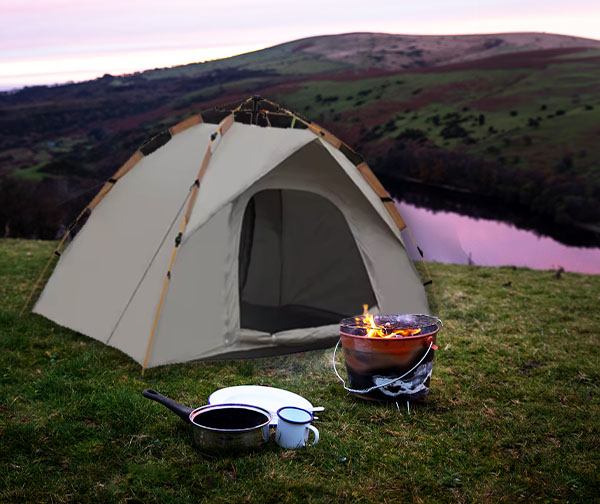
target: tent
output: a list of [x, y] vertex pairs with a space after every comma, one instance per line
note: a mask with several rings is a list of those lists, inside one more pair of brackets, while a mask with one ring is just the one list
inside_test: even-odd
[[376, 313], [429, 313], [424, 287], [406, 251], [400, 232], [405, 225], [390, 197], [358, 155], [326, 130], [271, 102], [255, 97], [225, 114], [219, 124], [207, 123], [200, 114], [185, 120], [144, 144], [107, 182], [77, 220], [85, 223], [67, 246], [66, 234], [55, 253], [60, 258], [33, 311], [122, 351], [146, 367], [195, 360], [265, 356], [330, 346], [337, 340], [340, 318], [361, 312], [365, 303]]

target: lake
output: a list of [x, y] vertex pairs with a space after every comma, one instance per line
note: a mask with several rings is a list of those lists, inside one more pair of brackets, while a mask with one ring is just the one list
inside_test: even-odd
[[[434, 211], [402, 201], [396, 201], [396, 205], [415, 238], [427, 261], [447, 263], [491, 266], [512, 265], [544, 270], [563, 268], [567, 271], [592, 274], [600, 274], [600, 248], [572, 246], [563, 244], [550, 237], [541, 235], [535, 232], [518, 228], [511, 224], [494, 220], [466, 216], [450, 211]], [[419, 254], [405, 230], [402, 234], [412, 258], [419, 259]]]

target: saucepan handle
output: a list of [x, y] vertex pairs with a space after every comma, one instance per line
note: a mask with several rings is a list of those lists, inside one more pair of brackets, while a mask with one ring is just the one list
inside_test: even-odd
[[183, 420], [188, 423], [191, 423], [189, 416], [193, 409], [185, 406], [173, 400], [168, 398], [152, 389], [146, 389], [142, 391], [142, 395], [147, 398], [155, 401], [163, 405], [180, 417]]

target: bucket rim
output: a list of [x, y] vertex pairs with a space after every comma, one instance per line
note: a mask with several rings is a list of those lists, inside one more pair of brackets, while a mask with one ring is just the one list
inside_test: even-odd
[[440, 329], [440, 327], [436, 325], [434, 330], [430, 332], [422, 333], [413, 336], [393, 337], [388, 338], [378, 337], [372, 337], [356, 335], [352, 335], [344, 332], [340, 329], [340, 336], [342, 337], [355, 338], [360, 340], [379, 341], [388, 341], [386, 342], [394, 341], [419, 340], [417, 339], [426, 338], [432, 336], [438, 333]]
[[438, 317], [427, 314], [409, 313], [411, 314], [379, 314], [373, 315], [374, 318], [395, 319], [403, 319], [404, 324], [414, 318], [423, 324], [412, 322], [412, 328], [428, 329], [435, 326], [435, 329], [427, 332], [421, 332], [412, 336], [404, 336], [401, 338], [371, 338], [365, 335], [350, 334], [343, 329], [347, 328], [353, 330], [350, 328], [356, 327], [356, 319], [369, 314], [347, 317], [340, 321], [340, 335], [355, 338], [373, 340], [392, 340], [396, 341], [407, 340], [415, 340], [437, 334], [443, 325], [442, 321]]

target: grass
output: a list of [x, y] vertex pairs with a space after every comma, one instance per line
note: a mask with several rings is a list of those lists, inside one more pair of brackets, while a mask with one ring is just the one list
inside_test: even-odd
[[[439, 335], [430, 394], [424, 401], [412, 404], [410, 414], [392, 404], [371, 404], [345, 394], [330, 368], [332, 349], [267, 359], [164, 366], [149, 370], [142, 379], [139, 366], [117, 351], [35, 315], [17, 315], [55, 243], [6, 239], [0, 242], [0, 350], [2, 357], [0, 384], [0, 502], [128, 502], [362, 502], [598, 502], [600, 480], [597, 470], [600, 459], [600, 373], [598, 344], [600, 277], [567, 273], [555, 279], [554, 272], [507, 267], [496, 268], [430, 264], [442, 310], [438, 312], [445, 325]], [[322, 438], [316, 446], [287, 452], [272, 443], [263, 451], [243, 457], [206, 460], [195, 451], [187, 427], [164, 408], [141, 397], [140, 391], [150, 386], [187, 405], [201, 406], [215, 389], [242, 384], [264, 384], [291, 390], [326, 408], [316, 423]]]
[[[594, 160], [599, 152], [596, 143], [589, 142], [589, 133], [598, 121], [598, 95], [599, 75], [593, 64], [560, 62], [543, 69], [519, 69], [469, 70], [429, 73], [404, 71], [393, 76], [349, 80], [344, 82], [321, 80], [304, 82], [298, 90], [274, 98], [328, 126], [335, 132], [337, 127], [345, 127], [341, 114], [360, 120], [359, 128], [366, 123], [370, 126], [381, 126], [391, 118], [395, 126], [377, 134], [378, 139], [392, 139], [407, 128], [423, 130], [433, 144], [450, 149], [458, 148], [495, 161], [499, 155], [486, 152], [489, 147], [500, 147], [505, 158], [519, 156], [522, 168], [546, 169], [555, 165], [566, 155], [585, 149]], [[463, 120], [461, 124], [475, 141], [466, 148], [464, 138], [444, 138], [442, 131], [447, 124], [443, 119], [449, 113], [458, 113]], [[516, 145], [509, 149], [496, 145], [498, 141], [509, 140], [524, 136], [535, 138], [542, 151]], [[368, 111], [378, 103], [393, 104], [397, 110], [386, 114], [384, 107]], [[437, 127], [432, 124], [431, 118], [437, 114], [442, 121]], [[477, 124], [480, 113], [485, 116], [484, 124]], [[538, 125], [531, 125], [529, 120], [538, 118]], [[563, 115], [556, 115], [556, 111], [562, 111]]]

